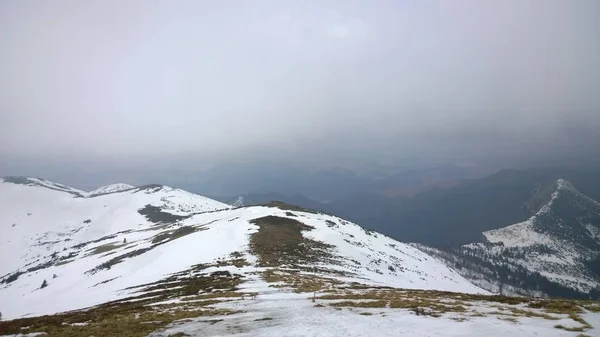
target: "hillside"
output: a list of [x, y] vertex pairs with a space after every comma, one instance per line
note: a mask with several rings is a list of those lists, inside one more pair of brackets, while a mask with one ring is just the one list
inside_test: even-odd
[[545, 295], [567, 297], [596, 298], [600, 296], [600, 207], [600, 203], [579, 192], [572, 184], [565, 180], [561, 179], [547, 186], [547, 190], [552, 189], [549, 201], [534, 215], [525, 221], [498, 229], [483, 232], [486, 241], [464, 245], [458, 248], [440, 250], [418, 246], [442, 259], [478, 285], [495, 292], [501, 291], [508, 294]]
[[228, 208], [225, 204], [177, 189], [156, 185], [136, 188], [89, 198], [82, 197], [83, 191], [75, 193], [73, 188], [54, 188], [61, 185], [33, 178], [25, 178], [16, 184], [14, 179], [3, 179], [0, 183], [0, 202], [3, 210], [0, 214], [1, 235], [0, 240], [0, 275], [5, 275], [26, 264], [33, 264], [53, 253], [59, 253], [74, 245], [131, 230], [147, 228], [157, 221], [173, 221], [188, 216], [189, 214]]
[[[123, 289], [160, 280], [170, 274], [183, 272], [197, 265], [237, 256], [257, 264], [257, 255], [249, 252], [253, 233], [263, 226], [270, 231], [272, 225], [291, 226], [290, 232], [273, 231], [272, 236], [283, 235], [282, 240], [292, 238], [323, 252], [321, 256], [310, 250], [285, 264], [301, 264], [302, 268], [316, 268], [326, 274], [388, 286], [473, 292], [478, 290], [455, 273], [418, 250], [335, 217], [302, 212], [296, 213], [271, 207], [255, 207], [231, 209], [227, 205], [179, 190], [156, 185], [88, 198], [78, 198], [68, 192], [33, 184], [22, 184], [5, 181], [0, 184], [0, 200], [5, 210], [0, 217], [2, 234], [1, 251], [1, 303], [16, 303], [2, 310], [5, 317], [50, 313], [80, 308], [132, 295]], [[55, 301], [56, 296], [68, 296], [80, 300], [65, 302]], [[48, 280], [48, 287], [37, 291], [44, 280]], [[277, 260], [274, 264], [278, 267], [285, 266]]]
[[136, 187], [131, 185], [122, 183], [118, 183], [116, 184], [112, 184], [100, 187], [96, 189], [86, 193], [88, 197], [91, 197], [106, 194], [120, 192], [132, 189]]
[[575, 336], [580, 332], [595, 334], [600, 323], [600, 304], [580, 301], [548, 301], [491, 296], [421, 250], [336, 217], [281, 203], [233, 209], [224, 204], [180, 190], [158, 185], [123, 190], [91, 197], [77, 196], [68, 188], [58, 189], [52, 184], [34, 184], [26, 178], [20, 182], [0, 181], [0, 201], [4, 210], [0, 218], [2, 274], [0, 278], [1, 334], [33, 336], [43, 333], [53, 336], [166, 336], [283, 335], [323, 336], [349, 335], [366, 336], [376, 331], [380, 335], [475, 336], [499, 330], [518, 336], [539, 332], [549, 336]]

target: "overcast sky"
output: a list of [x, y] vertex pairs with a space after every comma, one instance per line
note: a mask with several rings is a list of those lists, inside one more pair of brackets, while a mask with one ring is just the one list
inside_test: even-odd
[[190, 156], [212, 162], [257, 156], [299, 156], [313, 160], [386, 160], [418, 153], [429, 156], [471, 153], [569, 151], [585, 146], [593, 150], [600, 142], [600, 0], [433, 1], [278, 1], [35, 1], [9, 0], [0, 2], [0, 154], [4, 158], [104, 159], [119, 162]]

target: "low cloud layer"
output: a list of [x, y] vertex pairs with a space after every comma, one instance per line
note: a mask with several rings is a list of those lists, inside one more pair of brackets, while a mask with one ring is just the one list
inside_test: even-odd
[[0, 156], [22, 160], [53, 157], [57, 160], [106, 160], [120, 163], [151, 162], [166, 158], [211, 162], [269, 156], [319, 162], [342, 160], [358, 162], [396, 160], [413, 156], [484, 156], [494, 152], [504, 155], [549, 152], [595, 151], [600, 141], [600, 3], [596, 1], [337, 1], [124, 1], [3, 1], [0, 6]]

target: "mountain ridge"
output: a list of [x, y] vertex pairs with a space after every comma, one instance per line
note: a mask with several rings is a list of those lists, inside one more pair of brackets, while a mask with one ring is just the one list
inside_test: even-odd
[[537, 295], [541, 294], [553, 296], [586, 297], [598, 298], [600, 294], [600, 272], [596, 265], [600, 258], [600, 213], [600, 203], [578, 191], [571, 183], [564, 179], [558, 179], [555, 183], [556, 188], [547, 204], [543, 205], [536, 213], [524, 221], [497, 229], [482, 232], [485, 241], [466, 244], [457, 248], [443, 249], [419, 247], [445, 261], [448, 265], [455, 266], [458, 272], [483, 288], [496, 292], [505, 286], [512, 288], [508, 293], [524, 295]]
[[[17, 184], [4, 181], [0, 184], [0, 201], [11, 211], [0, 214], [2, 260], [0, 274], [0, 303], [15, 303], [2, 311], [5, 318], [46, 314], [79, 309], [133, 296], [138, 286], [155, 282], [161, 283], [174, 278], [186, 282], [196, 282], [195, 275], [211, 276], [204, 271], [241, 275], [240, 279], [254, 278], [257, 273], [263, 278], [286, 277], [318, 278], [325, 284], [342, 284], [354, 282], [389, 287], [450, 290], [471, 293], [486, 293], [449, 268], [417, 249], [334, 216], [278, 204], [273, 207], [258, 206], [237, 208], [166, 186], [152, 185], [90, 198], [78, 198], [67, 192], [32, 184]], [[68, 302], [56, 301], [58, 297], [76, 299]], [[300, 255], [305, 247], [314, 247]]]
[[86, 191], [68, 186], [67, 185], [40, 178], [21, 176], [7, 176], [3, 177], [0, 177], [0, 182], [4, 182], [16, 184], [40, 186], [55, 190], [67, 192], [74, 195], [74, 196], [88, 198], [106, 194], [115, 193], [135, 189], [136, 186], [124, 183], [115, 183], [102, 186], [90, 191]]
[[113, 184], [105, 185], [91, 191], [87, 192], [87, 197], [92, 197], [111, 193], [115, 193], [133, 189], [136, 188], [135, 186], [123, 183], [117, 183]]

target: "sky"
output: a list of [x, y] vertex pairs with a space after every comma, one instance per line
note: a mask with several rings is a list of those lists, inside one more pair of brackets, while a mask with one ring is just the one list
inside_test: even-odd
[[0, 152], [1, 166], [18, 169], [20, 164], [39, 169], [69, 163], [110, 166], [173, 165], [204, 167], [221, 162], [265, 158], [318, 165], [398, 162], [410, 158], [449, 160], [460, 157], [525, 156], [542, 153], [596, 152], [600, 139], [600, 3], [596, 0], [420, 1], [136, 1], [59, 1], [9, 0], [0, 2]]

